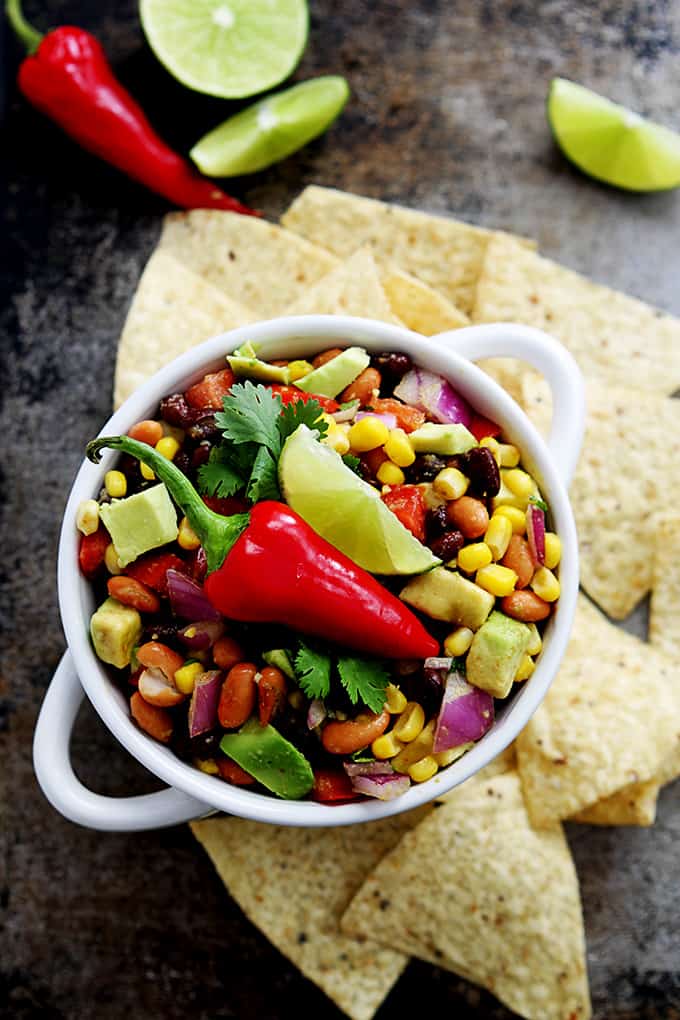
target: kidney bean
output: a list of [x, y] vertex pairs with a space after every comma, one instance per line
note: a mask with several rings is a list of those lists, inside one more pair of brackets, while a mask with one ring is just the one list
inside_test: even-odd
[[465, 538], [472, 539], [481, 537], [486, 531], [489, 521], [489, 516], [486, 508], [482, 502], [469, 496], [462, 496], [461, 498], [451, 501], [447, 504], [447, 513], [449, 521], [459, 529]]
[[140, 646], [137, 652], [137, 658], [140, 664], [146, 667], [159, 669], [167, 678], [174, 685], [174, 676], [176, 671], [184, 665], [184, 658], [166, 645], [156, 641], [150, 641]]
[[281, 670], [273, 666], [267, 666], [262, 670], [258, 688], [258, 699], [259, 721], [262, 726], [266, 726], [277, 713], [285, 702], [287, 690], [286, 678]]
[[362, 454], [360, 459], [361, 467], [366, 469], [366, 475], [368, 479], [375, 479], [377, 476], [377, 472], [382, 464], [389, 459], [381, 446]]
[[208, 441], [202, 441], [194, 450], [191, 456], [191, 467], [197, 468], [206, 463], [210, 456], [211, 446]]
[[241, 786], [255, 785], [256, 779], [248, 773], [232, 760], [225, 757], [218, 757], [216, 762], [220, 775], [224, 780], [234, 785]]
[[320, 368], [321, 367], [338, 356], [343, 353], [343, 350], [339, 348], [333, 348], [320, 353], [313, 358], [311, 363], [314, 369]]
[[245, 662], [239, 662], [231, 668], [222, 687], [218, 709], [218, 718], [221, 726], [226, 729], [238, 728], [246, 722], [253, 712], [257, 695], [257, 684], [255, 680], [257, 668], [253, 663]]
[[501, 611], [511, 617], [525, 623], [537, 622], [550, 616], [551, 606], [532, 591], [522, 591], [516, 591], [501, 599]]
[[433, 554], [445, 562], [452, 560], [457, 554], [463, 546], [465, 540], [461, 530], [453, 529], [446, 532], [436, 539], [430, 544], [430, 548]]
[[147, 703], [136, 690], [130, 700], [130, 708], [131, 714], [141, 729], [160, 742], [168, 743], [172, 735], [173, 729], [173, 723], [172, 716], [165, 710]]
[[498, 494], [500, 487], [500, 474], [498, 466], [491, 450], [485, 447], [478, 447], [470, 450], [460, 458], [462, 471], [469, 479], [468, 494], [473, 497], [489, 498]]
[[177, 393], [164, 398], [160, 402], [160, 417], [171, 426], [182, 428], [186, 428], [198, 421], [204, 415], [204, 411], [197, 410], [189, 405], [183, 394]]
[[212, 651], [213, 660], [218, 669], [229, 670], [237, 663], [244, 661], [245, 654], [240, 644], [234, 639], [228, 636], [223, 636], [217, 640], [213, 646]]
[[510, 539], [506, 552], [501, 561], [502, 565], [514, 571], [517, 576], [516, 589], [525, 589], [533, 577], [535, 567], [528, 543], [523, 537], [513, 533]]
[[384, 381], [393, 389], [401, 379], [412, 367], [412, 363], [411, 359], [408, 355], [397, 352], [383, 352], [372, 357], [371, 361], [371, 365], [379, 370]]
[[331, 754], [351, 754], [367, 746], [384, 733], [390, 721], [390, 713], [384, 710], [379, 714], [362, 714], [353, 719], [342, 722], [333, 720], [323, 727], [321, 739], [324, 747]]
[[339, 402], [346, 402], [359, 400], [360, 406], [364, 406], [371, 405], [374, 390], [379, 390], [381, 383], [381, 377], [379, 372], [375, 369], [370, 367], [362, 371], [358, 377], [344, 389], [338, 398]]
[[132, 438], [147, 445], [154, 446], [163, 437], [163, 428], [159, 421], [152, 420], [143, 420], [135, 425], [129, 430], [128, 435]]
[[133, 578], [123, 575], [119, 575], [108, 578], [107, 588], [109, 595], [121, 603], [136, 609], [140, 612], [151, 613], [157, 613], [160, 609], [160, 601], [157, 595], [145, 585]]

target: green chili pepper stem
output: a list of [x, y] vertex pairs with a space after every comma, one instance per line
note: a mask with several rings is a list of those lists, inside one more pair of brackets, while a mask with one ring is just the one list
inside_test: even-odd
[[87, 457], [96, 464], [100, 462], [102, 448], [116, 449], [131, 455], [151, 468], [159, 480], [165, 484], [172, 497], [182, 510], [200, 541], [206, 554], [208, 572], [212, 573], [220, 567], [238, 538], [248, 525], [250, 517], [249, 513], [241, 513], [226, 517], [211, 511], [205, 504], [189, 480], [174, 464], [150, 446], [126, 436], [104, 437], [91, 441], [86, 448]]
[[38, 47], [44, 36], [30, 25], [24, 17], [21, 7], [21, 0], [6, 0], [6, 4], [5, 8], [8, 19], [16, 35], [26, 48], [29, 54], [33, 53]]

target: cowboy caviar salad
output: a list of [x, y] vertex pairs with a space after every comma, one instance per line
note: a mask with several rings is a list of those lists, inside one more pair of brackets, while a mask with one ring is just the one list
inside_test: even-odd
[[162, 400], [156, 418], [139, 422], [124, 436], [96, 439], [87, 448], [96, 463], [105, 447], [121, 452], [97, 499], [85, 500], [78, 509], [79, 561], [98, 598], [89, 628], [97, 656], [112, 667], [138, 727], [199, 769], [232, 784], [284, 797], [333, 803], [368, 797], [388, 800], [429, 779], [472, 747], [494, 724], [494, 703], [531, 676], [542, 644], [541, 629], [559, 597], [560, 538], [548, 528], [548, 509], [516, 446], [504, 441], [499, 426], [479, 415], [446, 379], [418, 367], [402, 352], [372, 355], [357, 346], [322, 351], [309, 360], [265, 362], [248, 343], [226, 359], [229, 366]]

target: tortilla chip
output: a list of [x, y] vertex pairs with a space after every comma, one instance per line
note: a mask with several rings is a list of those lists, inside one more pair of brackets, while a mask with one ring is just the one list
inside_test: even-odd
[[598, 378], [607, 384], [626, 386], [634, 379], [636, 387], [662, 395], [670, 394], [680, 386], [680, 321], [636, 299], [598, 284], [537, 254], [507, 235], [496, 235], [488, 244], [477, 288], [472, 318], [475, 323], [513, 321], [541, 328], [558, 338], [573, 354], [587, 378]]
[[283, 315], [322, 314], [360, 316], [402, 325], [401, 320], [394, 314], [380, 280], [373, 256], [368, 248], [362, 248], [316, 283], [284, 311]]
[[[652, 596], [650, 602], [649, 627], [649, 638], [651, 645], [666, 655], [675, 663], [680, 662], [680, 517], [665, 516], [659, 520], [656, 530]], [[664, 761], [657, 778], [663, 786], [680, 776], [680, 747]]]
[[561, 826], [538, 832], [530, 826], [517, 773], [507, 773], [486, 781], [473, 779], [462, 785], [389, 853], [368, 878], [342, 918], [342, 929], [351, 934], [377, 939], [397, 950], [406, 949], [485, 987], [509, 1007], [530, 1020], [586, 1020], [591, 1014], [586, 969], [584, 936], [577, 876]]
[[603, 826], [636, 826], [647, 827], [654, 824], [660, 782], [655, 779], [640, 783], [633, 783], [607, 798], [601, 800], [571, 817], [570, 821], [587, 824]]
[[384, 273], [382, 277], [382, 284], [393, 312], [408, 328], [425, 336], [431, 336], [450, 330], [469, 325], [469, 318], [441, 294], [416, 278], [395, 268]]
[[357, 941], [339, 932], [341, 914], [374, 866], [423, 815], [428, 809], [365, 825], [319, 829], [271, 826], [227, 817], [192, 823], [192, 832], [207, 851], [227, 889], [251, 921], [307, 977], [316, 983], [337, 1006], [355, 1020], [370, 1020], [406, 965], [407, 957], [400, 952]]
[[[680, 432], [680, 401], [630, 389], [607, 387], [600, 382], [591, 381], [586, 385], [587, 419], [583, 448], [570, 491], [580, 541], [581, 581], [586, 591], [609, 615], [617, 619], [625, 618], [651, 588], [657, 514], [663, 505], [680, 505], [680, 462], [672, 453], [673, 437]], [[551, 413], [549, 391], [545, 382], [526, 375], [523, 384], [523, 403], [530, 417], [541, 431], [546, 432]]]
[[172, 255], [226, 295], [248, 306], [259, 319], [277, 316], [319, 279], [337, 266], [337, 259], [327, 251], [320, 249], [299, 237], [263, 220], [222, 211], [194, 210], [189, 212], [173, 213], [166, 215], [159, 244], [163, 251]]
[[329, 188], [308, 186], [280, 219], [284, 226], [345, 259], [360, 245], [369, 245], [380, 267], [389, 270], [396, 266], [414, 276], [439, 292], [466, 315], [470, 312], [487, 245], [495, 233], [448, 217], [432, 215]]
[[634, 782], [654, 780], [664, 761], [680, 746], [680, 678], [672, 663], [644, 642], [610, 623], [582, 594], [578, 602], [570, 644], [557, 676], [541, 706], [517, 739], [518, 766], [530, 816], [535, 827], [549, 826], [559, 819], [567, 819]]
[[145, 268], [132, 301], [120, 339], [117, 354], [114, 390], [114, 407], [119, 407], [128, 396], [157, 371], [181, 354], [205, 340], [220, 333], [253, 321], [255, 317], [248, 309], [225, 296], [207, 282], [161, 249], [152, 254]]

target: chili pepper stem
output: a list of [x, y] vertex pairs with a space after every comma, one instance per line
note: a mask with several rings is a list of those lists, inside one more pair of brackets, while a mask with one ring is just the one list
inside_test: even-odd
[[165, 484], [168, 490], [185, 515], [200, 540], [206, 555], [208, 572], [212, 573], [220, 567], [238, 538], [248, 525], [250, 517], [249, 513], [241, 513], [226, 517], [213, 512], [208, 508], [185, 475], [169, 460], [150, 446], [126, 436], [98, 438], [89, 443], [86, 452], [89, 459], [96, 464], [101, 460], [101, 450], [105, 448], [117, 449], [134, 457], [152, 469], [159, 480]]
[[26, 48], [29, 54], [35, 52], [43, 38], [43, 35], [30, 25], [24, 17], [21, 6], [21, 0], [6, 0], [5, 10], [9, 21], [16, 35]]

